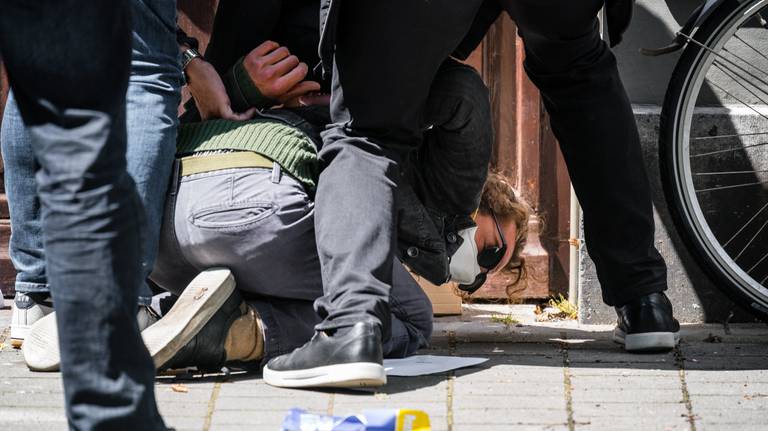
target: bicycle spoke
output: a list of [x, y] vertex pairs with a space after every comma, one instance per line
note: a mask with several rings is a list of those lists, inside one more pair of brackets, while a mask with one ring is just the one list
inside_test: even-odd
[[706, 79], [706, 83], [707, 82], [713, 85], [719, 89], [744, 105], [756, 113], [760, 116], [768, 120], [768, 116], [767, 116], [756, 109], [747, 103], [743, 101], [742, 100], [720, 86], [713, 81]]
[[764, 105], [768, 105], [768, 102], [759, 95], [751, 90], [741, 82], [738, 78], [740, 78], [748, 83], [752, 86], [768, 96], [768, 91], [766, 91], [757, 86], [753, 83], [747, 80], [740, 76], [726, 65], [717, 61], [713, 61], [713, 65], [723, 72], [727, 76], [731, 78], [731, 79], [757, 99]]
[[740, 147], [736, 147], [728, 149], [712, 151], [693, 155], [690, 155], [689, 158], [696, 158], [706, 156], [723, 153], [742, 150], [764, 146], [768, 145], [768, 141], [763, 143], [755, 144]]
[[691, 141], [708, 140], [727, 138], [732, 138], [746, 136], [768, 135], [768, 132], [757, 132], [755, 133], [733, 134], [726, 135], [706, 136], [696, 137], [690, 138]]
[[764, 181], [750, 183], [746, 183], [734, 185], [721, 186], [697, 190], [696, 189], [696, 193], [700, 193], [714, 191], [724, 190], [729, 189], [740, 188], [758, 185], [764, 184], [768, 183], [768, 180]]
[[746, 271], [748, 274], [752, 271], [758, 266], [767, 258], [768, 258], [768, 253], [767, 253], [756, 263], [750, 268]]
[[757, 54], [767, 60], [768, 60], [768, 56], [767, 56], [759, 50], [755, 48], [750, 44], [748, 43], [737, 34], [734, 34], [734, 37], [745, 45], [747, 46]]
[[723, 248], [729, 245], [731, 241], [737, 237], [743, 230], [757, 218], [759, 214], [763, 212], [767, 207], [768, 209], [768, 203], [766, 203], [763, 207], [754, 214], [736, 233], [727, 241], [723, 244]]
[[[722, 55], [714, 51], [714, 50], [686, 35], [684, 33], [678, 32], [678, 34], [685, 38], [687, 41], [696, 45], [715, 55], [717, 57], [721, 59], [746, 73], [755, 79], [768, 86], [768, 82], [762, 78], [759, 77], [748, 71], [733, 61]], [[749, 66], [754, 69], [761, 74], [765, 72], [748, 62], [744, 62]]]
[[763, 230], [768, 224], [768, 220], [767, 220], [750, 239], [734, 259], [734, 261], [738, 260], [751, 244], [753, 243], [756, 238]]
[[768, 172], [768, 170], [745, 170], [741, 171], [721, 171], [707, 172], [693, 173], [694, 176], [707, 176], [726, 175], [749, 174], [759, 173], [763, 173]]

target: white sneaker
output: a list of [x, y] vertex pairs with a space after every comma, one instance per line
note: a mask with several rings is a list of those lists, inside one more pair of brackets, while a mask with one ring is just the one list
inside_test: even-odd
[[39, 320], [53, 311], [53, 305], [49, 293], [30, 293], [28, 294], [17, 292], [12, 305], [11, 331], [10, 336], [12, 346], [17, 348], [21, 347], [30, 330], [31, 326]]
[[[30, 330], [26, 342], [22, 345], [22, 350], [25, 362], [31, 371], [58, 371], [60, 367], [60, 356], [57, 325], [55, 312], [47, 315], [36, 322]], [[139, 329], [142, 330], [158, 321], [159, 317], [152, 311], [148, 307], [140, 306], [137, 315]]]
[[[148, 307], [139, 307], [137, 318], [142, 337], [157, 367], [161, 366], [169, 360], [197, 334], [229, 297], [235, 287], [234, 278], [229, 270], [224, 268], [214, 268], [201, 272], [188, 286], [165, 317], [158, 321], [159, 317]], [[29, 336], [22, 349], [24, 360], [31, 371], [57, 371], [60, 367], [60, 354], [55, 314], [51, 313], [35, 323], [29, 332]]]

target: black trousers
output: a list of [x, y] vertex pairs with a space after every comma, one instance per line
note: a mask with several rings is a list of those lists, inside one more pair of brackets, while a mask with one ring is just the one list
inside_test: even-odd
[[[343, 2], [340, 7], [333, 68], [332, 125], [323, 135], [324, 143], [320, 154], [322, 170], [316, 197], [316, 233], [326, 294], [315, 304], [325, 319], [317, 329], [341, 328], [362, 320], [386, 323], [394, 241], [394, 191], [398, 185], [398, 165], [422, 144], [423, 107], [440, 63], [454, 50], [470, 26], [480, 0], [413, 2], [406, 0], [375, 0], [367, 2]], [[653, 244], [654, 229], [650, 193], [633, 114], [610, 50], [600, 38], [597, 16], [603, 0], [508, 0], [503, 6], [516, 22], [526, 45], [526, 71], [541, 91], [555, 134], [561, 145], [577, 195], [583, 207], [587, 247], [596, 264], [606, 304], [618, 306], [637, 297], [666, 289], [666, 266]]]

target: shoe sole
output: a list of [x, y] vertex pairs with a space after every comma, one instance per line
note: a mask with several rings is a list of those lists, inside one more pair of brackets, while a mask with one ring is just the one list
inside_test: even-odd
[[350, 363], [318, 367], [308, 369], [291, 371], [274, 371], [265, 366], [263, 370], [263, 379], [265, 383], [276, 387], [293, 388], [323, 387], [346, 388], [372, 387], [386, 385], [387, 379], [384, 367], [377, 363], [359, 362], [361, 363]]
[[625, 350], [629, 352], [651, 352], [668, 351], [674, 349], [679, 342], [679, 332], [652, 332], [633, 334], [626, 334], [618, 328], [615, 328], [613, 338], [614, 342], [623, 345]]
[[22, 351], [25, 362], [31, 371], [47, 372], [58, 371], [60, 366], [60, 358], [57, 327], [55, 315], [50, 314], [42, 318], [32, 325], [27, 335], [23, 341]]
[[184, 290], [170, 311], [157, 322], [142, 332], [142, 337], [153, 359], [155, 365], [158, 369], [167, 362], [184, 346], [192, 340], [225, 302], [235, 289], [235, 281], [229, 269], [223, 268], [212, 268], [200, 273]]

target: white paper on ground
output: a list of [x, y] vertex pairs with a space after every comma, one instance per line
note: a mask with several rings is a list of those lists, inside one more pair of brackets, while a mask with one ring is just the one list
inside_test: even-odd
[[388, 376], [401, 376], [405, 377], [418, 376], [441, 373], [462, 368], [474, 366], [488, 361], [488, 358], [446, 356], [426, 355], [418, 355], [400, 359], [385, 359], [383, 365]]

